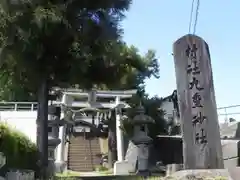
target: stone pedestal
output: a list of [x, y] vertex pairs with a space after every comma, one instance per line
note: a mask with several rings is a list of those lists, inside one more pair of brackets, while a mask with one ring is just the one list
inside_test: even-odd
[[126, 153], [125, 160], [128, 161], [129, 165], [130, 163], [130, 167], [129, 171], [132, 173], [136, 172], [136, 167], [138, 156], [138, 148], [131, 140], [128, 145], [128, 148]]
[[[135, 135], [132, 139], [133, 143], [136, 145], [137, 149], [137, 174], [140, 175], [148, 175], [149, 173], [148, 165], [149, 155], [149, 145], [151, 144], [152, 140], [149, 136], [146, 135], [146, 132], [142, 131], [136, 131]], [[146, 126], [145, 127], [146, 129]]]
[[166, 176], [169, 176], [178, 171], [183, 170], [183, 164], [168, 164], [166, 170]]
[[63, 161], [55, 161], [55, 172], [58, 173], [62, 173], [67, 171], [67, 162]]
[[[151, 123], [154, 123], [154, 120], [150, 117], [146, 115], [144, 115], [144, 109], [142, 105], [140, 103], [140, 105], [136, 110], [136, 114], [132, 119], [134, 127], [133, 128], [133, 136], [131, 137], [131, 141], [134, 145], [136, 147], [131, 150], [136, 150], [136, 154], [134, 156], [132, 153], [130, 157], [130, 146], [128, 147], [127, 156], [125, 156], [132, 160], [128, 162], [127, 163], [126, 168], [128, 168], [128, 171], [133, 170], [133, 168], [138, 175], [147, 176], [149, 175], [148, 163], [149, 157], [149, 146], [152, 142], [152, 137], [151, 139], [148, 135], [148, 129], [147, 125]], [[135, 156], [135, 160], [134, 162], [134, 158]], [[133, 159], [131, 157], [132, 155]], [[136, 161], [137, 158], [137, 163]]]
[[139, 144], [138, 146], [137, 144], [138, 152], [138, 156], [137, 161], [138, 159], [137, 163], [138, 161], [137, 165], [138, 169], [137, 174], [142, 175], [140, 174], [144, 174], [148, 172], [148, 166], [149, 152], [149, 148], [147, 144]]
[[132, 164], [127, 161], [118, 161], [114, 163], [114, 170], [113, 168], [114, 172], [114, 175], [126, 175], [130, 174], [130, 170], [132, 169]]
[[51, 136], [49, 136], [48, 139], [48, 165], [49, 163], [48, 168], [48, 173], [49, 175], [53, 175], [56, 171], [55, 162], [55, 152], [56, 148], [59, 144], [62, 141], [59, 139], [55, 138]]

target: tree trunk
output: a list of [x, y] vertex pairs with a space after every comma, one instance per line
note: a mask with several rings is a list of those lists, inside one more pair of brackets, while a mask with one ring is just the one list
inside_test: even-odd
[[114, 162], [117, 160], [117, 156], [116, 139], [116, 126], [115, 111], [112, 111], [112, 113], [109, 125], [108, 125], [109, 130], [108, 135], [108, 165], [110, 169], [114, 167], [113, 166]]
[[45, 79], [44, 78], [40, 85], [38, 91], [38, 110], [37, 119], [38, 117], [37, 124], [37, 134], [38, 132], [37, 141], [38, 147], [40, 154], [40, 159], [39, 163], [41, 171], [41, 177], [42, 179], [46, 179], [47, 174], [48, 160], [48, 89], [47, 80]]
[[113, 166], [114, 163], [117, 159], [116, 141], [116, 133], [113, 131], [109, 129], [108, 136], [108, 145], [109, 149], [108, 150], [108, 165], [110, 169], [114, 167]]

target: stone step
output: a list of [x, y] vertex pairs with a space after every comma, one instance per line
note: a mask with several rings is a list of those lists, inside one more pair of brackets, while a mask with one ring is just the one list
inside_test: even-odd
[[92, 167], [90, 168], [94, 167], [93, 168], [97, 166], [93, 164], [82, 164], [76, 163], [74, 164], [69, 164], [69, 167], [81, 168], [82, 167], [86, 168], [87, 167]]
[[70, 146], [69, 151], [83, 150], [90, 150], [90, 148], [93, 152], [93, 150], [96, 151], [100, 149], [99, 147], [90, 147], [92, 148], [86, 147], [71, 147]]
[[93, 159], [91, 160], [100, 160], [100, 158], [95, 158], [91, 156], [86, 156], [78, 157], [80, 156], [76, 156], [73, 158], [69, 158], [70, 161], [78, 161], [89, 160]]
[[100, 146], [94, 146], [96, 147], [92, 146], [91, 147], [89, 146], [71, 146], [70, 150], [71, 149], [87, 149], [85, 148], [92, 149], [99, 149]]
[[97, 157], [99, 153], [100, 152], [85, 152], [79, 151], [81, 152], [72, 152], [68, 154], [71, 154], [71, 156], [91, 156], [89, 155]]
[[84, 141], [86, 143], [95, 143], [99, 144], [99, 140], [90, 140], [80, 139], [82, 140], [78, 139], [77, 140], [71, 139], [70, 142], [72, 144], [79, 144], [83, 142]]
[[96, 156], [101, 153], [100, 149], [99, 140], [97, 139], [87, 140], [83, 138], [85, 137], [80, 136], [76, 136], [71, 138], [70, 137], [70, 142], [69, 146], [68, 155], [69, 160], [68, 161], [68, 169], [76, 171], [82, 171], [86, 172], [89, 171], [93, 171], [95, 166], [100, 164], [100, 160], [101, 159]]
[[98, 165], [96, 165], [93, 163], [94, 164], [86, 163], [75, 163], [71, 162], [73, 163], [69, 163], [69, 167], [80, 167], [78, 168], [83, 167], [94, 167]]
[[99, 151], [100, 148], [98, 147], [89, 148], [87, 147], [70, 147], [69, 149], [70, 153], [72, 151], [84, 150], [82, 151], [86, 150], [97, 151]]
[[81, 167], [85, 168], [88, 167], [92, 167], [90, 168], [97, 166], [93, 164], [88, 164], [84, 163], [86, 164], [82, 163], [72, 163], [68, 165], [70, 166], [69, 167], [81, 168]]
[[74, 158], [79, 157], [91, 156], [95, 158], [101, 158], [97, 156], [99, 155], [98, 154], [93, 152], [87, 152], [89, 153], [83, 152], [79, 152], [81, 153], [69, 153], [70, 155], [76, 157]]
[[83, 147], [85, 148], [71, 148], [73, 147], [69, 148], [69, 152], [83, 151], [99, 151], [100, 148], [90, 148], [92, 149], [88, 148]]

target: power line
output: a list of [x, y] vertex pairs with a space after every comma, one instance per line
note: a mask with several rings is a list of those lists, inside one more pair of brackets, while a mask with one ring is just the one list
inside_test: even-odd
[[[190, 16], [189, 29], [189, 33], [190, 35], [191, 31], [193, 25], [193, 31], [192, 33], [195, 34], [196, 32], [197, 25], [199, 13], [200, 0], [198, 0], [196, 1], [197, 5], [196, 3], [196, 8], [194, 12], [194, 8], [195, 0], [192, 0], [191, 11]], [[194, 24], [193, 21], [193, 15], [195, 11], [195, 15]]]
[[196, 31], [196, 29], [198, 18], [199, 12], [200, 0], [197, 0], [197, 4], [195, 16], [195, 20], [193, 33], [194, 35]]
[[190, 16], [189, 29], [189, 35], [191, 31], [192, 19], [194, 7], [194, 4], [195, 0], [192, 0], [192, 3]]

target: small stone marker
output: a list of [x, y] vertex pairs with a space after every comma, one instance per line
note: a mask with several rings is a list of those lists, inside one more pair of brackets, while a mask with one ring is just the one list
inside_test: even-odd
[[207, 43], [199, 37], [194, 35], [186, 35], [177, 40], [174, 44], [174, 58], [179, 105], [183, 136], [183, 151], [184, 169], [219, 169], [223, 168], [222, 151], [221, 145], [217, 111], [216, 106], [212, 72], [209, 49]]

